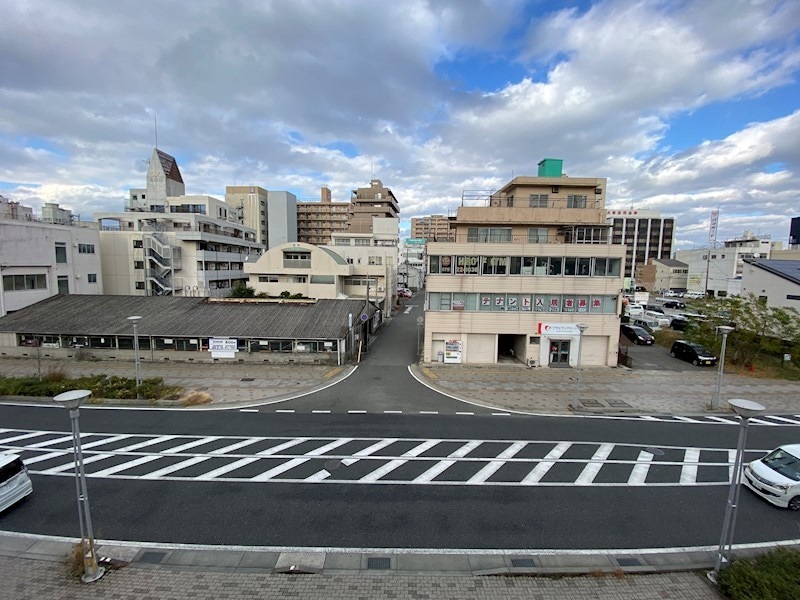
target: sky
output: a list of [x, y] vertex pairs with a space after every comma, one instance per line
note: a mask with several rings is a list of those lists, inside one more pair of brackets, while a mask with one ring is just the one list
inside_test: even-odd
[[319, 200], [321, 185], [330, 187], [334, 201], [349, 201], [351, 191], [378, 177], [398, 198], [402, 230], [407, 234], [411, 216], [454, 215], [466, 190], [497, 190], [516, 176], [535, 176], [541, 158], [560, 158], [567, 176], [608, 178], [606, 208], [653, 209], [676, 219], [676, 250], [708, 246], [710, 212], [719, 210], [718, 243], [750, 233], [788, 244], [790, 218], [800, 216], [800, 7], [798, 0], [527, 0], [64, 0], [17, 0], [0, 4], [0, 194], [40, 211], [43, 202], [56, 202], [88, 221], [96, 211], [122, 211], [129, 188], [144, 187], [148, 160], [157, 137], [158, 147], [177, 158], [188, 193], [224, 197], [225, 186], [250, 184], [294, 193], [300, 200]]

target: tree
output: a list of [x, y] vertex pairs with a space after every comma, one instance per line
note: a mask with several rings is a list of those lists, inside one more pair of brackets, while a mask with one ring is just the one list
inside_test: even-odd
[[256, 295], [254, 288], [249, 287], [242, 281], [235, 283], [234, 287], [233, 287], [229, 296], [231, 298], [254, 298]]
[[691, 337], [707, 346], [717, 348], [721, 347], [721, 336], [717, 335], [716, 327], [722, 325], [734, 326], [735, 330], [728, 338], [727, 344], [730, 350], [731, 362], [751, 368], [762, 354], [781, 355], [788, 350], [794, 350], [800, 343], [800, 314], [795, 308], [771, 307], [751, 293], [744, 297], [706, 298], [692, 304], [692, 308], [706, 317], [698, 322], [698, 327], [692, 330]]

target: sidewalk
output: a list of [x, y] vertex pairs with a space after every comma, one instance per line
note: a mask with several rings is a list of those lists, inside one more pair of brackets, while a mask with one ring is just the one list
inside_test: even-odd
[[[98, 557], [110, 556], [129, 564], [118, 569], [109, 569], [101, 580], [91, 584], [83, 584], [68, 572], [64, 558], [71, 547], [71, 540], [37, 539], [0, 533], [0, 598], [11, 600], [72, 600], [77, 597], [108, 600], [175, 599], [197, 600], [210, 599], [291, 598], [337, 600], [389, 598], [406, 599], [424, 598], [432, 600], [568, 599], [651, 600], [718, 600], [722, 597], [705, 577], [705, 571], [674, 572], [676, 568], [706, 568], [712, 553], [623, 557], [520, 554], [517, 558], [495, 555], [458, 556], [452, 555], [306, 553], [229, 549], [198, 550], [190, 549], [141, 548], [128, 545], [99, 544]], [[632, 566], [640, 560], [648, 560], [660, 565], [655, 567]], [[655, 570], [663, 571], [645, 575], [636, 571]], [[592, 575], [572, 576], [577, 572]]]

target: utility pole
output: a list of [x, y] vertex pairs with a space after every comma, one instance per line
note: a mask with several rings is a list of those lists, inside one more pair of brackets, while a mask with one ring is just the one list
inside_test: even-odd
[[369, 330], [370, 324], [369, 298], [370, 278], [369, 273], [367, 275], [366, 301], [365, 308], [365, 312], [367, 319], [365, 322], [364, 347], [365, 352], [368, 351]]

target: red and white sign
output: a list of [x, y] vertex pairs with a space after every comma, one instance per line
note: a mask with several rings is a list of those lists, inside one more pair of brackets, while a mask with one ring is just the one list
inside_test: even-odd
[[537, 333], [541, 335], [579, 335], [580, 332], [576, 324], [570, 323], [545, 323], [539, 322], [537, 326]]

